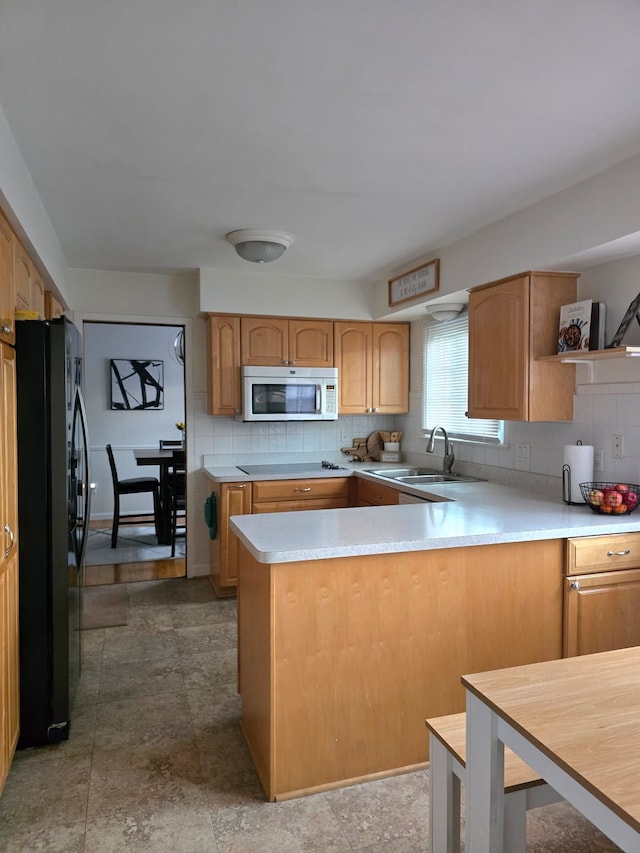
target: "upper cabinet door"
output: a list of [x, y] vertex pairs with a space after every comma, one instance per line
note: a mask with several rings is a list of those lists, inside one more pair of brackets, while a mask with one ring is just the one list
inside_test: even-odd
[[240, 318], [231, 316], [208, 316], [209, 369], [209, 413], [213, 415], [222, 415], [233, 416], [241, 412], [241, 373], [240, 350]]
[[24, 310], [31, 310], [31, 292], [32, 264], [28, 255], [17, 238], [14, 237], [13, 246], [15, 293], [16, 298], [15, 307]]
[[286, 319], [266, 317], [262, 318], [242, 317], [241, 322], [241, 351], [242, 365], [247, 366], [257, 365], [268, 366], [279, 366], [288, 363], [289, 358], [288, 349], [288, 323]]
[[13, 269], [13, 232], [4, 216], [0, 213], [0, 339], [13, 344], [15, 340], [15, 322], [14, 318], [15, 298], [15, 283]]
[[335, 340], [335, 364], [338, 369], [339, 414], [363, 414], [372, 412], [371, 384], [372, 380], [372, 324], [364, 322], [336, 322], [334, 326]]
[[408, 412], [409, 406], [409, 325], [374, 323], [372, 327], [372, 408], [374, 413], [383, 414]]
[[515, 420], [528, 420], [528, 388], [527, 373], [529, 338], [529, 277], [513, 279], [471, 292], [469, 300], [469, 413], [470, 417]]
[[334, 363], [334, 323], [331, 321], [290, 319], [288, 323], [289, 364], [310, 367], [332, 367]]

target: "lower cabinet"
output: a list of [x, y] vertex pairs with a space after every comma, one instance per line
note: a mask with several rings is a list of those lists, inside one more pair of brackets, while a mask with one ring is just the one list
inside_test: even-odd
[[278, 480], [257, 482], [253, 484], [253, 494], [252, 513], [296, 511], [305, 510], [344, 508], [349, 506], [349, 487], [348, 478], [315, 478], [308, 480]]
[[575, 538], [567, 540], [567, 574], [565, 578], [563, 652], [564, 657], [588, 654], [640, 645], [640, 533]]
[[397, 505], [399, 501], [400, 492], [396, 489], [391, 488], [371, 481], [359, 478], [355, 478], [355, 496], [354, 505], [360, 507], [367, 506], [390, 505]]
[[251, 513], [252, 482], [215, 484], [213, 491], [216, 495], [218, 519], [216, 538], [210, 541], [210, 579], [217, 596], [222, 597], [234, 595], [237, 587], [239, 541], [230, 529], [229, 516], [247, 514]]

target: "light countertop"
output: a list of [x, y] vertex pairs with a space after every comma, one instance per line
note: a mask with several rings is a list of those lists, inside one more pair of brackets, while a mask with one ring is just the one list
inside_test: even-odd
[[[431, 497], [444, 501], [392, 506], [382, 506], [236, 516], [231, 518], [231, 527], [256, 560], [263, 563], [275, 563], [383, 553], [397, 553], [424, 550], [640, 531], [640, 510], [630, 515], [612, 516], [596, 514], [586, 506], [568, 506], [559, 497], [534, 493], [488, 482], [444, 483], [427, 487], [401, 488], [404, 492]], [[268, 478], [243, 475], [234, 467], [207, 470], [209, 477], [219, 482], [263, 480]], [[359, 476], [394, 488], [393, 481], [367, 473], [366, 468], [344, 470], [325, 470], [312, 476]], [[376, 462], [366, 467], [377, 469], [385, 468]], [[292, 479], [290, 474], [272, 479]]]

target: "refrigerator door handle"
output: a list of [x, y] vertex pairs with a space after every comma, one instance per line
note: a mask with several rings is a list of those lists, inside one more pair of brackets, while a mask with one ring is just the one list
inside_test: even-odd
[[78, 571], [80, 571], [85, 557], [89, 519], [90, 515], [92, 491], [89, 487], [90, 480], [89, 463], [89, 445], [86, 412], [80, 387], [76, 387], [75, 393], [73, 423], [72, 448], [76, 448], [78, 444], [78, 430], [81, 434], [82, 465], [81, 463], [82, 480], [77, 483], [77, 494], [85, 500], [82, 510], [81, 533], [77, 555]]

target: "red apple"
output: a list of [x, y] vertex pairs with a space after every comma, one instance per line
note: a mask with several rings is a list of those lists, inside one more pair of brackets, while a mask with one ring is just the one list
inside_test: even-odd
[[619, 483], [614, 486], [614, 489], [622, 494], [628, 492], [629, 488], [627, 484], [626, 484]]
[[604, 495], [603, 505], [609, 505], [612, 509], [622, 504], [623, 500], [622, 496], [619, 492], [614, 490], [606, 491], [605, 497]]
[[623, 495], [623, 500], [626, 505], [631, 509], [635, 508], [638, 503], [638, 496], [636, 492], [629, 490]]

